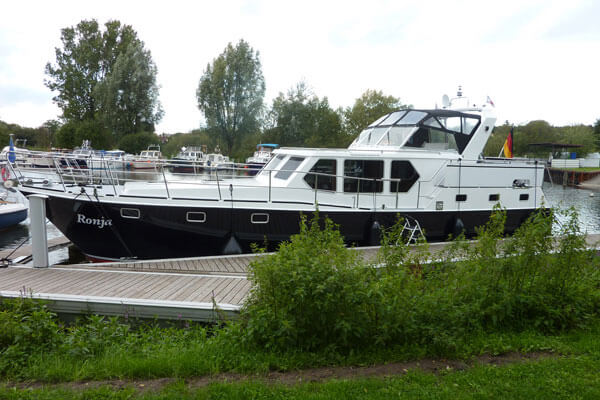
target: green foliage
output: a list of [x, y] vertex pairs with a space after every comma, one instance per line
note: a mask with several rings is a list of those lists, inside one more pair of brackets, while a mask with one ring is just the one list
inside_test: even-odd
[[[158, 101], [158, 89], [155, 82], [156, 76], [156, 68], [148, 52], [132, 27], [113, 20], [105, 23], [105, 30], [101, 31], [97, 20], [83, 20], [75, 26], [62, 29], [61, 34], [62, 47], [55, 49], [56, 64], [47, 63], [45, 71], [48, 78], [45, 83], [48, 88], [58, 93], [53, 99], [62, 111], [62, 117], [66, 122], [97, 121], [104, 123], [117, 138], [127, 134], [153, 128], [153, 124], [163, 116]], [[69, 142], [63, 138], [62, 143]]]
[[103, 125], [95, 120], [86, 120], [82, 121], [74, 121], [68, 122], [61, 126], [55, 136], [56, 146], [63, 148], [74, 148], [81, 145], [84, 140], [89, 140], [93, 148], [100, 149], [110, 149], [114, 143], [113, 137], [107, 129], [105, 129]]
[[355, 253], [345, 249], [343, 238], [330, 220], [325, 218], [323, 230], [319, 225], [318, 213], [309, 223], [303, 217], [300, 226], [300, 233], [292, 237], [289, 243], [282, 244], [277, 253], [257, 260], [250, 265], [251, 280], [254, 284], [251, 294], [245, 305], [244, 315], [246, 319], [244, 329], [248, 338], [269, 348], [286, 349], [313, 350], [329, 346], [346, 348], [358, 345], [370, 335], [371, 327], [363, 322], [368, 318], [369, 299], [364, 269]]
[[104, 124], [119, 138], [132, 133], [138, 133], [144, 131], [154, 131], [154, 124], [162, 119], [164, 113], [158, 100], [159, 90], [156, 80], [157, 70], [149, 51], [144, 49], [142, 42], [136, 41], [127, 46], [124, 53], [118, 55], [111, 72], [100, 82], [94, 87], [94, 94], [99, 104], [99, 114]]
[[130, 331], [130, 326], [120, 322], [118, 317], [107, 318], [102, 316], [96, 316], [92, 315], [87, 317], [85, 322], [74, 326], [67, 329], [65, 333], [65, 339], [62, 345], [67, 354], [78, 357], [87, 357], [101, 354], [105, 351], [107, 347], [125, 342]]
[[[515, 156], [523, 156], [547, 158], [552, 151], [549, 147], [533, 147], [528, 145], [532, 143], [559, 143], [580, 145], [583, 147], [572, 150], [577, 152], [578, 157], [585, 157], [588, 153], [596, 151], [598, 147], [597, 138], [592, 128], [582, 124], [558, 127], [551, 126], [547, 121], [532, 121], [525, 125], [514, 127], [513, 136], [513, 151]], [[503, 125], [495, 127], [488, 141], [484, 150], [484, 155], [488, 156], [497, 157], [502, 148], [512, 126], [507, 121]], [[553, 157], [560, 157], [560, 150], [555, 151]]]
[[266, 142], [278, 143], [283, 146], [332, 147], [346, 147], [349, 143], [349, 137], [343, 132], [340, 115], [330, 107], [327, 98], [320, 99], [312, 94], [304, 82], [300, 82], [295, 88], [289, 90], [286, 97], [282, 92], [273, 100], [273, 104], [269, 113], [270, 127], [265, 131], [264, 138]]
[[245, 40], [240, 40], [235, 47], [229, 43], [223, 53], [213, 60], [212, 64], [208, 64], [199, 82], [197, 93], [198, 106], [205, 116], [208, 128], [215, 131], [223, 143], [227, 154], [233, 154], [243, 137], [259, 130], [265, 90], [265, 84], [258, 53], [253, 50]]
[[125, 136], [120, 140], [118, 145], [119, 149], [123, 150], [128, 153], [136, 154], [143, 150], [147, 149], [149, 145], [156, 144], [160, 142], [158, 136], [154, 134], [145, 132], [130, 134]]
[[59, 328], [55, 319], [55, 315], [49, 312], [44, 304], [27, 298], [11, 299], [0, 299], [0, 374], [4, 371], [22, 366], [29, 356], [41, 351], [48, 350], [57, 345], [61, 341], [58, 334]]
[[179, 152], [182, 147], [186, 147], [193, 146], [197, 147], [206, 146], [208, 150], [214, 148], [216, 144], [214, 135], [210, 135], [206, 130], [199, 130], [189, 133], [178, 133], [170, 136], [166, 145], [161, 148], [162, 152], [165, 157], [173, 157]]
[[344, 110], [345, 126], [346, 133], [353, 138], [371, 123], [384, 115], [397, 110], [412, 107], [411, 105], [403, 105], [399, 98], [384, 95], [382, 91], [372, 90], [368, 89], [355, 102], [353, 106], [349, 107]]
[[[477, 230], [477, 241], [468, 246], [462, 237], [449, 246], [440, 259], [432, 260], [426, 242], [409, 249], [401, 236], [401, 221], [395, 226], [385, 230], [381, 249], [375, 266], [364, 266], [354, 259], [352, 250], [344, 248], [338, 232], [328, 223], [322, 231], [314, 220], [308, 228], [304, 221], [300, 233], [273, 255], [257, 260], [250, 268], [254, 287], [244, 314], [248, 340], [268, 348], [310, 350], [329, 347], [349, 350], [372, 343], [382, 346], [393, 344], [420, 344], [443, 352], [456, 345], [459, 338], [476, 333], [498, 330], [515, 331], [530, 329], [546, 332], [576, 328], [596, 317], [600, 302], [600, 278], [597, 259], [592, 252], [585, 249], [585, 242], [578, 231], [576, 214], [571, 212], [568, 223], [563, 225], [555, 244], [549, 234], [554, 214], [536, 213], [519, 228], [511, 238], [503, 238], [506, 213], [497, 208], [487, 224]], [[341, 325], [345, 332], [337, 331]]]

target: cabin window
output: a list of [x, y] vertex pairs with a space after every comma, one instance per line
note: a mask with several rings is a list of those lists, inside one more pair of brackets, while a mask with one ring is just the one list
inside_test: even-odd
[[390, 192], [394, 193], [397, 192], [408, 192], [415, 182], [419, 179], [419, 175], [411, 163], [405, 160], [394, 160], [391, 164], [391, 175]]
[[287, 180], [303, 161], [305, 159], [301, 157], [291, 157], [281, 168], [275, 175], [275, 178]]
[[344, 188], [344, 192], [367, 192], [371, 193], [376, 192], [382, 192], [383, 187], [383, 183], [381, 180], [383, 177], [383, 160], [345, 160], [344, 165]]
[[498, 194], [490, 194], [489, 197], [489, 201], [499, 201], [500, 197], [500, 195]]
[[520, 194], [519, 199], [519, 200], [524, 201], [528, 200], [529, 198], [529, 194]]
[[458, 149], [455, 138], [453, 134], [443, 130], [424, 126], [418, 129], [406, 142], [405, 146], [410, 147], [421, 148], [433, 150], [451, 150], [458, 151]]
[[134, 219], [139, 219], [140, 217], [140, 211], [139, 209], [131, 208], [122, 208], [121, 207], [120, 212], [121, 217], [125, 218]]
[[456, 201], [459, 202], [463, 202], [467, 200], [467, 195], [465, 194], [457, 194], [456, 197]]
[[264, 170], [275, 170], [277, 167], [285, 157], [285, 155], [281, 154], [280, 154], [273, 158], [265, 165]]
[[267, 224], [269, 221], [269, 214], [265, 213], [252, 213], [251, 216], [251, 223], [254, 224]]
[[414, 125], [416, 124], [424, 118], [427, 114], [426, 112], [420, 111], [416, 111], [412, 110], [414, 111], [410, 111], [405, 115], [403, 117], [397, 124], [402, 125]]
[[398, 146], [402, 145], [407, 137], [414, 131], [415, 127], [403, 127], [395, 126], [388, 129], [383, 136], [377, 145], [384, 146]]
[[406, 112], [407, 111], [397, 111], [390, 114], [389, 115], [385, 120], [381, 121], [380, 125], [392, 125], [398, 121]]
[[186, 219], [188, 222], [203, 223], [206, 221], [206, 213], [204, 212], [187, 212], [186, 215]]
[[314, 189], [336, 191], [336, 159], [319, 159], [305, 176], [304, 179], [310, 187]]

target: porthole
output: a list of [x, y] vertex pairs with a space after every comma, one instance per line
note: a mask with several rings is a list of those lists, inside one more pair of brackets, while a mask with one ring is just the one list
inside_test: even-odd
[[490, 194], [489, 197], [489, 201], [499, 201], [500, 195], [498, 194]]
[[269, 221], [269, 214], [265, 213], [255, 213], [251, 214], [251, 223], [256, 224], [267, 224]]
[[457, 194], [456, 197], [456, 201], [459, 202], [463, 202], [467, 200], [467, 195], [465, 194]]
[[519, 199], [519, 200], [524, 201], [528, 200], [529, 198], [529, 194], [520, 194]]
[[134, 219], [139, 219], [140, 217], [140, 211], [139, 209], [129, 208], [122, 208], [121, 207], [120, 212], [121, 217], [125, 218]]
[[204, 223], [206, 220], [206, 213], [204, 212], [187, 212], [186, 215], [186, 220], [187, 222], [200, 223]]

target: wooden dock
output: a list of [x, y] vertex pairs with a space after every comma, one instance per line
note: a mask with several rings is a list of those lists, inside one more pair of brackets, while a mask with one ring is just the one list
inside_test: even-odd
[[[29, 266], [15, 265], [0, 269], [0, 297], [19, 297], [24, 296], [47, 300], [51, 310], [59, 313], [112, 315], [143, 318], [174, 319], [201, 321], [214, 321], [223, 318], [236, 318], [252, 286], [247, 276], [248, 264], [264, 254], [251, 255], [223, 256], [89, 264], [57, 265], [46, 268], [34, 268]], [[378, 251], [378, 247], [355, 248], [365, 260], [373, 260]], [[429, 249], [433, 257], [444, 250], [448, 243], [431, 243]], [[597, 248], [600, 235], [587, 235], [589, 248]]]
[[[12, 260], [16, 263], [25, 263], [31, 261], [32, 255], [32, 247], [29, 243], [20, 247], [15, 250], [14, 249], [4, 250], [0, 251], [0, 259], [10, 258]], [[65, 237], [61, 235], [61, 236], [54, 238], [48, 240], [48, 250], [51, 251], [68, 246], [71, 242]]]

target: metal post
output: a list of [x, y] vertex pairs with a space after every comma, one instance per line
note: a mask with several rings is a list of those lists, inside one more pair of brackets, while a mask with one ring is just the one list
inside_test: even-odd
[[269, 179], [268, 196], [268, 202], [271, 203], [271, 176], [272, 170], [269, 170]]
[[44, 195], [31, 195], [28, 197], [30, 206], [30, 226], [32, 233], [32, 244], [33, 266], [35, 268], [45, 268], [49, 266], [48, 257], [47, 235], [46, 224], [46, 215], [45, 200], [49, 198]]
[[317, 202], [317, 198], [318, 180], [318, 174], [315, 174], [315, 179], [314, 198], [314, 203], [316, 206]]
[[164, 170], [164, 168], [161, 168], [162, 176], [163, 176], [163, 180], [165, 184], [166, 191], [167, 197], [167, 199], [170, 199], [170, 195], [168, 187], [168, 182], [167, 184], [166, 176]]

